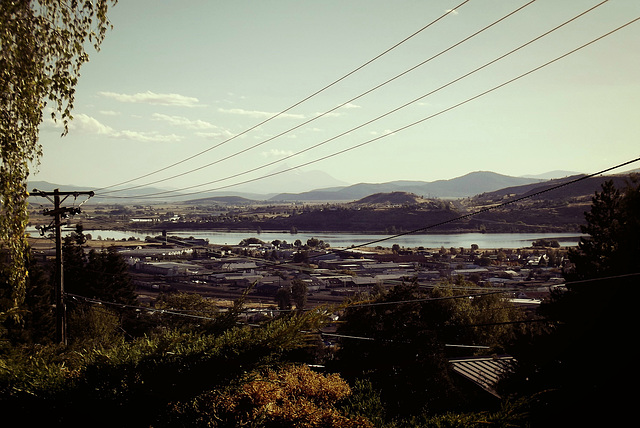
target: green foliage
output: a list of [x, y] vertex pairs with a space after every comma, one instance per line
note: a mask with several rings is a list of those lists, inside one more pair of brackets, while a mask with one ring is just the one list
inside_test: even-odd
[[629, 377], [628, 367], [633, 364], [634, 347], [633, 340], [638, 328], [635, 300], [628, 298], [637, 286], [637, 258], [640, 248], [640, 226], [638, 222], [640, 186], [636, 180], [620, 192], [608, 181], [594, 197], [591, 210], [585, 214], [586, 223], [581, 230], [589, 235], [581, 240], [577, 250], [570, 252], [569, 257], [576, 267], [567, 276], [567, 291], [557, 291], [540, 307], [540, 314], [553, 322], [549, 329], [521, 335], [510, 351], [518, 359], [519, 369], [503, 384], [503, 391], [522, 396], [538, 394], [538, 403], [533, 412], [536, 423], [544, 424], [551, 420], [558, 424], [587, 425], [599, 424], [613, 426], [624, 422], [633, 406], [632, 398], [625, 392]]
[[51, 101], [51, 119], [61, 118], [65, 134], [70, 120], [74, 99], [74, 88], [77, 82], [81, 65], [89, 60], [84, 47], [86, 40], [98, 49], [110, 25], [106, 16], [109, 0], [98, 0], [94, 2], [81, 2], [66, 0], [41, 0], [37, 1], [0, 1], [0, 106], [0, 199], [2, 203], [0, 219], [0, 240], [8, 249], [12, 267], [8, 278], [12, 291], [8, 307], [1, 308], [1, 315], [21, 318], [18, 310], [24, 301], [26, 293], [27, 269], [24, 256], [28, 253], [25, 231], [28, 220], [27, 205], [27, 180], [31, 163], [36, 165], [42, 152], [38, 140], [39, 129], [47, 101]]
[[[476, 285], [460, 279], [454, 282], [446, 282], [441, 286], [433, 289], [430, 296], [435, 299], [441, 299], [437, 304], [433, 305], [427, 321], [431, 326], [439, 331], [440, 340], [452, 344], [482, 345], [490, 348], [493, 353], [504, 352], [504, 346], [512, 340], [515, 333], [514, 326], [511, 322], [522, 318], [521, 312], [507, 300], [507, 296], [503, 293], [497, 292], [486, 292], [469, 289]], [[472, 298], [464, 297], [472, 294]], [[483, 353], [489, 352], [483, 349]]]
[[345, 336], [356, 337], [343, 339], [337, 355], [337, 367], [347, 380], [366, 379], [378, 390], [390, 416], [426, 413], [431, 414], [447, 409], [455, 409], [461, 403], [465, 404], [463, 394], [452, 379], [447, 360], [451, 355], [445, 344], [459, 344], [492, 346], [494, 351], [499, 350], [502, 341], [509, 332], [508, 326], [490, 326], [487, 330], [472, 325], [511, 320], [515, 315], [515, 311], [503, 298], [496, 295], [479, 296], [469, 300], [469, 291], [464, 289], [467, 283], [458, 282], [455, 289], [447, 283], [428, 294], [411, 283], [397, 286], [370, 302], [348, 306], [337, 331]]
[[290, 310], [292, 307], [292, 298], [291, 291], [290, 287], [280, 287], [275, 294], [274, 299], [278, 305], [278, 310]]
[[69, 293], [125, 305], [132, 305], [137, 304], [137, 296], [131, 279], [128, 272], [128, 266], [115, 247], [100, 251], [91, 250], [86, 256], [82, 247], [78, 244], [78, 240], [71, 237], [66, 237], [63, 247], [63, 263], [64, 269], [65, 291]]
[[475, 428], [488, 426], [499, 428], [525, 427], [529, 426], [529, 403], [523, 399], [515, 403], [507, 402], [503, 403], [500, 409], [493, 411], [487, 411], [463, 413], [457, 413], [449, 412], [439, 415], [432, 416], [424, 414], [394, 421], [382, 426], [385, 428]]
[[425, 412], [420, 414], [390, 418], [385, 412], [384, 404], [381, 399], [381, 395], [368, 380], [357, 380], [352, 387], [352, 394], [341, 404], [341, 410], [351, 417], [358, 416], [366, 417], [375, 428], [476, 428], [485, 426], [500, 427], [526, 427], [530, 418], [530, 411], [534, 400], [503, 401], [496, 409], [489, 411], [465, 412], [445, 412], [435, 415]]
[[[25, 259], [30, 273], [27, 279], [24, 302], [21, 308], [21, 315], [18, 321], [15, 317], [6, 317], [1, 325], [4, 330], [0, 336], [15, 344], [22, 343], [48, 343], [51, 339], [55, 330], [55, 324], [51, 307], [53, 301], [52, 297], [48, 271], [47, 267], [37, 263], [30, 256]], [[12, 285], [9, 281], [9, 267], [3, 262], [0, 266], [0, 307], [11, 307]]]
[[308, 289], [307, 284], [303, 281], [296, 278], [291, 283], [291, 291], [292, 299], [296, 306], [296, 310], [303, 311], [307, 301], [307, 297]]
[[187, 403], [207, 391], [221, 389], [236, 382], [241, 382], [248, 372], [277, 365], [283, 353], [305, 345], [307, 336], [303, 331], [316, 330], [322, 322], [323, 314], [312, 312], [270, 321], [258, 328], [234, 327], [218, 335], [205, 335], [197, 333], [183, 333], [173, 330], [127, 342], [119, 342], [110, 347], [97, 347], [69, 352], [54, 347], [35, 352], [32, 348], [21, 352], [16, 349], [3, 355], [0, 361], [0, 401], [4, 418], [20, 415], [21, 421], [26, 424], [65, 424], [76, 425], [81, 421], [90, 421], [100, 426], [121, 425], [124, 420], [130, 426], [163, 426], [164, 415], [171, 403]]
[[585, 213], [586, 224], [581, 226], [581, 231], [589, 236], [581, 238], [577, 250], [570, 251], [569, 258], [576, 268], [566, 279], [571, 280], [601, 277], [633, 272], [637, 271], [636, 257], [640, 252], [640, 183], [637, 176], [632, 176], [630, 182], [626, 188], [621, 191], [614, 187], [612, 180], [605, 182], [602, 186], [602, 191], [596, 193], [592, 200], [591, 210]]
[[532, 246], [535, 247], [546, 247], [559, 248], [560, 246], [557, 240], [556, 240], [539, 239], [532, 242]]
[[309, 263], [309, 252], [305, 250], [299, 250], [294, 253], [293, 258], [293, 262], [296, 263], [300, 263], [305, 264]]
[[232, 306], [224, 311], [220, 310], [214, 301], [197, 294], [180, 293], [162, 294], [156, 299], [155, 309], [160, 310], [162, 315], [167, 315], [152, 323], [155, 329], [172, 329], [193, 333], [198, 332], [206, 334], [219, 334], [236, 326], [239, 320], [239, 316], [243, 310], [246, 297], [253, 286], [245, 289], [239, 298], [234, 301]]
[[242, 240], [238, 245], [241, 246], [248, 246], [254, 244], [259, 244], [261, 245], [266, 243], [258, 238], [252, 237], [251, 238], [247, 238]]
[[348, 415], [353, 416], [365, 416], [374, 426], [378, 427], [385, 426], [386, 417], [384, 404], [382, 401], [380, 392], [375, 389], [370, 381], [365, 379], [356, 379], [353, 384], [351, 395], [344, 400], [341, 406], [342, 410]]
[[68, 333], [70, 340], [70, 346], [74, 349], [80, 347], [86, 349], [103, 348], [107, 348], [121, 343], [124, 339], [120, 318], [117, 313], [107, 308], [100, 306], [79, 306], [69, 313], [68, 320]]
[[181, 315], [164, 317], [160, 323], [162, 326], [169, 327], [186, 331], [196, 329], [203, 331], [213, 329], [220, 314], [220, 311], [215, 302], [198, 294], [192, 293], [174, 293], [166, 294], [162, 293], [156, 300], [154, 305], [155, 309], [170, 311], [169, 313], [176, 313]]

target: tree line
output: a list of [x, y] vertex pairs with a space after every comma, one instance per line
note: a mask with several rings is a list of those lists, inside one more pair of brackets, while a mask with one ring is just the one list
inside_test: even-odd
[[[573, 266], [566, 274], [566, 289], [554, 291], [535, 314], [527, 314], [510, 303], [505, 294], [484, 290], [458, 277], [428, 289], [410, 281], [390, 288], [377, 287], [338, 306], [304, 310], [304, 284], [295, 284], [284, 299], [278, 313], [244, 324], [246, 294], [227, 309], [195, 294], [162, 294], [147, 308], [138, 302], [123, 259], [113, 250], [84, 252], [81, 230], [66, 239], [64, 247], [65, 273], [70, 295], [79, 296], [69, 307], [70, 344], [65, 348], [54, 343], [50, 289], [50, 265], [32, 258], [23, 322], [3, 321], [0, 351], [0, 392], [3, 415], [17, 415], [25, 422], [72, 425], [91, 420], [98, 426], [126, 422], [130, 426], [237, 426], [245, 423], [254, 426], [439, 426], [456, 414], [456, 426], [473, 426], [477, 423], [546, 426], [598, 420], [611, 423], [628, 414], [630, 401], [623, 391], [626, 366], [606, 364], [613, 351], [618, 359], [632, 358], [630, 336], [637, 325], [630, 299], [625, 299], [638, 279], [633, 259], [639, 248], [638, 206], [640, 187], [636, 180], [623, 190], [607, 185], [594, 196], [591, 210], [586, 215], [585, 236], [570, 256]], [[454, 373], [448, 360], [456, 356], [509, 354], [515, 357], [515, 369], [498, 384], [499, 400], [471, 387]], [[332, 314], [340, 314], [334, 335], [326, 333]], [[8, 305], [7, 276], [3, 276], [3, 305]]]
[[[150, 307], [139, 304], [123, 261], [115, 251], [84, 252], [81, 233], [65, 242], [65, 277], [69, 287], [70, 343], [65, 347], [53, 341], [51, 266], [31, 255], [24, 233], [28, 221], [27, 182], [30, 165], [38, 163], [42, 150], [37, 138], [47, 100], [66, 134], [81, 65], [88, 61], [86, 43], [98, 49], [109, 27], [106, 8], [115, 1], [0, 1], [0, 102], [2, 106], [0, 118], [0, 177], [2, 264], [0, 271], [0, 406], [4, 420], [33, 425], [62, 426], [211, 426], [318, 427], [538, 426], [621, 425], [634, 417], [630, 372], [637, 321], [633, 293], [638, 277], [636, 258], [640, 249], [640, 186], [634, 176], [624, 189], [607, 182], [594, 196], [581, 231], [587, 235], [569, 256], [574, 268], [566, 272], [566, 287], [557, 289], [533, 316], [524, 317], [503, 295], [470, 293], [474, 286], [456, 278], [429, 290], [408, 283], [362, 295], [342, 307], [282, 312], [251, 324], [243, 324], [246, 294], [227, 309], [196, 295], [161, 295]], [[489, 402], [457, 381], [448, 362], [449, 344], [482, 345], [482, 353], [508, 353], [516, 357], [517, 364], [498, 386], [501, 400]], [[380, 218], [349, 212], [334, 214], [296, 216], [294, 227], [329, 229], [336, 224], [353, 231], [380, 226]], [[338, 343], [329, 344], [323, 330], [339, 312]], [[536, 213], [523, 207], [520, 211], [522, 222]], [[570, 228], [572, 211], [557, 219]], [[394, 225], [414, 229], [409, 218]], [[406, 213], [398, 212], [395, 220], [401, 221]]]

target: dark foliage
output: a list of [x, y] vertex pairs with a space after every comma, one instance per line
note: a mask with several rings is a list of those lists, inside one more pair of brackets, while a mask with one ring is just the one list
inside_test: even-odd
[[92, 298], [125, 305], [133, 305], [137, 303], [137, 298], [134, 287], [128, 272], [128, 265], [114, 247], [99, 251], [91, 250], [87, 255], [78, 242], [69, 237], [65, 241], [63, 248], [63, 258], [65, 289], [66, 292], [84, 297]]
[[519, 370], [503, 384], [504, 390], [521, 395], [538, 394], [539, 401], [532, 413], [536, 418], [532, 422], [542, 426], [569, 424], [573, 425], [601, 423], [609, 425], [624, 421], [634, 406], [627, 389], [633, 378], [633, 340], [638, 327], [635, 302], [630, 298], [639, 284], [636, 258], [640, 249], [640, 229], [638, 221], [640, 213], [640, 187], [636, 180], [621, 192], [608, 181], [594, 197], [591, 211], [585, 214], [587, 224], [581, 229], [590, 236], [582, 239], [577, 250], [571, 252], [570, 257], [576, 267], [567, 274], [567, 290], [554, 292], [548, 302], [541, 307], [541, 314], [552, 322], [549, 330], [520, 337], [512, 350], [519, 362]]
[[444, 344], [457, 343], [485, 343], [486, 337], [501, 335], [473, 328], [470, 324], [479, 323], [483, 316], [499, 318], [504, 315], [509, 317], [510, 310], [500, 298], [479, 299], [457, 298], [468, 293], [445, 287], [426, 293], [411, 283], [395, 287], [368, 304], [349, 307], [342, 318], [338, 333], [347, 336], [341, 342], [337, 357], [336, 366], [344, 377], [354, 382], [358, 379], [366, 379], [379, 391], [386, 410], [390, 416], [418, 414], [436, 414], [443, 411], [453, 411], [472, 407], [469, 397], [457, 384], [448, 362], [450, 355]]
[[[53, 301], [49, 284], [49, 268], [45, 265], [36, 263], [34, 259], [29, 255], [27, 259], [27, 267], [30, 273], [27, 278], [25, 299], [22, 309], [21, 322], [17, 323], [10, 317], [4, 320], [3, 324], [5, 336], [9, 341], [15, 344], [22, 343], [49, 343], [53, 337], [55, 330], [55, 323], [51, 309]], [[5, 269], [6, 264], [5, 263], [0, 271], [0, 301], [8, 300], [10, 289]], [[0, 302], [0, 307], [5, 306]]]

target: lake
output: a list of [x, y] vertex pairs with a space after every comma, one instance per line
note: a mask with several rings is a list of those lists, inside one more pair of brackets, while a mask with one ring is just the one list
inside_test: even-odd
[[[234, 231], [226, 232], [198, 230], [169, 231], [167, 235], [185, 238], [191, 237], [208, 240], [210, 244], [222, 244], [236, 245], [245, 238], [255, 237], [265, 242], [270, 242], [276, 240], [285, 241], [292, 243], [298, 239], [304, 243], [311, 238], [316, 238], [329, 244], [333, 247], [366, 246], [375, 246], [390, 247], [395, 244], [408, 248], [426, 247], [424, 248], [457, 247], [469, 248], [473, 244], [477, 244], [481, 248], [517, 248], [530, 247], [533, 241], [544, 238], [558, 241], [561, 246], [577, 246], [581, 233], [469, 233], [447, 234], [411, 234], [399, 236], [389, 239], [390, 235], [385, 235], [349, 233], [311, 233], [301, 232], [294, 234], [287, 232], [264, 232], [260, 233], [247, 231], [243, 232]], [[112, 239], [119, 240], [134, 237], [143, 240], [148, 236], [159, 236], [160, 232], [138, 231], [86, 230], [85, 233], [91, 234], [93, 239]]]

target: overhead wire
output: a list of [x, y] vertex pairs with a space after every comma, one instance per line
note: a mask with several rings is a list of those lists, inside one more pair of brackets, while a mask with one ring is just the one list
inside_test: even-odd
[[[330, 254], [342, 254], [359, 248], [368, 247], [408, 235], [421, 233], [437, 227], [474, 217], [480, 214], [503, 208], [521, 201], [539, 196], [546, 193], [595, 177], [631, 164], [640, 161], [639, 157], [587, 175], [583, 175], [577, 178], [519, 197], [494, 205], [484, 208], [446, 220], [409, 231], [399, 233], [352, 246], [346, 249], [332, 249], [321, 254], [313, 255], [308, 256], [310, 260]], [[255, 259], [271, 267], [282, 267], [300, 270], [306, 270], [305, 266], [299, 266], [294, 263], [288, 262], [278, 262], [262, 259]], [[238, 270], [228, 270], [224, 272], [244, 271], [243, 268]]]
[[376, 244], [397, 238], [402, 236], [424, 232], [430, 229], [438, 227], [475, 216], [484, 213], [505, 207], [561, 188], [572, 185], [577, 183], [606, 173], [640, 161], [640, 157], [638, 157], [588, 175], [584, 175], [574, 179], [519, 197], [514, 198], [496, 205], [479, 209], [470, 213], [462, 215], [427, 226], [409, 231], [400, 233], [390, 236], [350, 247], [349, 249], [353, 249], [363, 247], [369, 247]]
[[[638, 21], [640, 17], [638, 17], [602, 35], [532, 69], [493, 87], [444, 109], [423, 118], [381, 135], [355, 145], [297, 165], [292, 167], [258, 177], [227, 185], [191, 192], [167, 195], [182, 190], [180, 189], [135, 196], [135, 198], [152, 198], [162, 195], [166, 197], [182, 197], [219, 190], [264, 179], [319, 162], [345, 153], [398, 133], [441, 115], [462, 106], [523, 78], [567, 57]], [[284, 159], [292, 157], [320, 146], [336, 139], [400, 109], [450, 85], [484, 68], [531, 43], [588, 12], [590, 9], [511, 51], [452, 81], [385, 114], [315, 145], [288, 156]], [[274, 163], [275, 162], [238, 174], [219, 180], [190, 187], [188, 188], [198, 187], [238, 176], [257, 170]], [[133, 196], [119, 197], [125, 199], [134, 198]]]
[[[103, 192], [101, 194], [112, 194], [131, 190], [167, 181], [190, 174], [223, 162], [261, 146], [323, 117], [375, 91], [409, 73], [428, 63], [468, 41], [534, 3], [536, 0], [530, 0], [529, 2], [521, 6], [500, 18], [443, 50], [397, 75], [338, 105], [303, 122], [256, 144], [212, 162], [169, 177], [146, 183], [135, 186]], [[212, 182], [206, 183], [170, 191], [175, 192], [213, 183]], [[264, 165], [257, 169], [261, 169], [272, 164], [281, 162], [293, 156], [288, 156], [286, 158]], [[609, 0], [605, 0], [591, 9], [594, 9]], [[217, 180], [220, 181], [236, 177], [237, 175]], [[254, 169], [241, 174], [240, 175], [255, 171]]]
[[[518, 197], [503, 202], [498, 204], [476, 210], [472, 212], [454, 217], [450, 219], [435, 223], [409, 231], [399, 233], [352, 246], [346, 249], [331, 249], [325, 253], [309, 256], [310, 260], [330, 254], [342, 254], [359, 248], [368, 247], [408, 235], [422, 233], [434, 228], [474, 217], [481, 214], [506, 207], [510, 205], [554, 191], [577, 183], [606, 173], [640, 161], [640, 157], [638, 157], [587, 175], [583, 175], [573, 179]], [[263, 263], [272, 267], [286, 267], [305, 270], [306, 268], [290, 262], [274, 262], [269, 260], [259, 259]]]
[[281, 111], [235, 135], [215, 145], [188, 157], [167, 166], [134, 178], [94, 190], [95, 192], [102, 191], [133, 182], [167, 170], [204, 154], [233, 140], [254, 130], [284, 114], [351, 76], [387, 54], [452, 13], [453, 10], [458, 9], [470, 2], [472, 0], [464, 0], [452, 9], [446, 12], [416, 31], [369, 60], [337, 79]]
[[[452, 300], [456, 299], [465, 298], [479, 297], [487, 295], [503, 294], [515, 291], [509, 288], [504, 290], [498, 290], [481, 293], [471, 293], [433, 298], [411, 299], [383, 302], [362, 302], [348, 303], [345, 308], [373, 307], [378, 306], [390, 306], [396, 304], [422, 303], [432, 301]], [[189, 314], [193, 310], [182, 310], [155, 308], [146, 306], [125, 304], [107, 301], [96, 298], [91, 298], [72, 293], [65, 292], [66, 297], [67, 296], [94, 304], [114, 306], [123, 309], [133, 309], [143, 311], [162, 313], [168, 313], [174, 315], [183, 315], [195, 318], [202, 318], [210, 320], [214, 320], [215, 318], [201, 316]], [[583, 280], [569, 281], [561, 285], [580, 285], [590, 282], [625, 278], [636, 277], [640, 277], [640, 272]], [[292, 312], [289, 310], [280, 310], [272, 308], [246, 308], [239, 313], [246, 312], [259, 312], [263, 311], [282, 312]], [[316, 307], [307, 311], [317, 310]], [[194, 312], [203, 312], [197, 310]]]
[[[340, 254], [351, 251], [358, 248], [368, 247], [404, 236], [425, 232], [431, 229], [470, 218], [484, 213], [503, 208], [521, 201], [536, 197], [555, 190], [566, 187], [591, 178], [602, 175], [606, 173], [640, 161], [640, 157], [638, 157], [587, 175], [583, 175], [577, 178], [560, 183], [550, 187], [502, 202], [502, 203], [479, 209], [472, 212], [454, 217], [450, 219], [439, 222], [409, 231], [399, 233], [352, 246], [346, 249], [331, 249], [322, 254], [308, 256], [310, 260], [330, 254]], [[272, 262], [264, 259], [264, 263], [272, 266], [282, 266], [295, 267], [295, 264], [287, 263]]]
[[[402, 233], [380, 240], [372, 241], [366, 244], [357, 245], [359, 247], [366, 246], [391, 239], [411, 233], [417, 233], [421, 231], [457, 220], [463, 219], [467, 217], [505, 206], [555, 189], [595, 176], [600, 175], [613, 169], [619, 168], [634, 162], [637, 162], [640, 158], [638, 158], [587, 176], [582, 177], [542, 191], [506, 202], [490, 208], [484, 209], [447, 221], [409, 232]], [[560, 59], [609, 35], [635, 22], [640, 18], [637, 18], [624, 25], [606, 34], [547, 63], [494, 88], [490, 91], [503, 86], [509, 83], [533, 72]], [[485, 92], [470, 99], [471, 100], [477, 98], [489, 92]], [[424, 118], [423, 120], [415, 123], [424, 122]], [[584, 280], [576, 282], [586, 282]], [[160, 312], [169, 312], [163, 310]], [[457, 106], [462, 104], [457, 104]]]
[[[629, 22], [565, 54], [513, 79], [478, 95], [462, 103], [457, 104], [456, 106], [460, 105], [505, 85], [533, 72], [585, 47], [631, 24], [639, 19], [637, 18]], [[423, 228], [412, 231], [399, 234], [389, 237], [354, 246], [353, 248], [367, 246], [411, 233], [416, 233], [454, 221], [458, 221], [471, 216], [488, 211], [489, 209], [483, 209], [476, 212], [462, 216], [443, 222]], [[601, 174], [609, 170], [637, 161], [636, 159], [617, 166], [586, 176], [580, 178], [545, 190], [532, 195], [526, 196], [529, 197], [549, 191], [593, 176]], [[492, 209], [504, 206], [525, 199], [525, 197], [506, 202], [490, 209]], [[414, 123], [418, 123], [425, 120], [424, 119]], [[444, 111], [450, 110], [452, 107]]]

